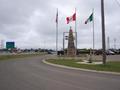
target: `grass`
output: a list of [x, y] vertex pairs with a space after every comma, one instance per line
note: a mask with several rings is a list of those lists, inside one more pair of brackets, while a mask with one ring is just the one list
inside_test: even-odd
[[38, 53], [34, 54], [21, 54], [9, 55], [0, 55], [0, 61], [13, 59], [20, 58], [30, 57], [43, 55], [43, 53]]
[[72, 59], [66, 60], [68, 59], [50, 59], [52, 60], [47, 60], [48, 62], [56, 64], [68, 66], [73, 67], [87, 69], [101, 71], [107, 71], [116, 72], [120, 72], [120, 62], [107, 62], [107, 64], [105, 65], [101, 64], [97, 65], [94, 65], [90, 64], [92, 65], [88, 64], [81, 64], [75, 63], [79, 61]]

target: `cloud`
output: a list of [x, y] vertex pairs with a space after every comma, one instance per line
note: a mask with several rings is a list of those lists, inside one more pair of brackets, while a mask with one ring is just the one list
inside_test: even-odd
[[[0, 40], [9, 41], [15, 41], [16, 43], [16, 47], [21, 48], [50, 48], [55, 49], [56, 37], [56, 26], [55, 22], [56, 14], [56, 8], [58, 8], [59, 16], [59, 49], [62, 49], [63, 33], [64, 32], [68, 32], [71, 25], [73, 30], [74, 30], [74, 22], [71, 22], [68, 26], [66, 23], [66, 19], [64, 19], [68, 16], [71, 16], [75, 11], [75, 7], [77, 11], [77, 22], [78, 42], [78, 48], [91, 48], [92, 46], [92, 23], [87, 23], [89, 24], [85, 25], [84, 22], [89, 16], [92, 12], [93, 7], [94, 8], [95, 26], [95, 47], [97, 48], [101, 48], [102, 44], [101, 43], [101, 35], [101, 11], [100, 0], [91, 0], [93, 1], [87, 0], [37, 0], [0, 0], [0, 34], [1, 38]], [[105, 1], [105, 10], [106, 34], [106, 38], [108, 35], [112, 41], [115, 37], [117, 40], [117, 47], [120, 48], [119, 45], [120, 41], [119, 40], [120, 34], [119, 36], [120, 30], [119, 22], [120, 23], [119, 17], [120, 13], [119, 8], [120, 8], [114, 0], [108, 0], [110, 1]], [[111, 45], [113, 45], [113, 42], [111, 42]]]

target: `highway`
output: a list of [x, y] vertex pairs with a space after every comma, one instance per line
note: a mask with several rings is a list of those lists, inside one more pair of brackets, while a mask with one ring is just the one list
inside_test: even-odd
[[18, 59], [12, 60], [0, 61], [0, 90], [120, 90], [120, 76], [118, 75], [108, 74], [96, 73], [84, 71], [74, 70], [67, 69], [61, 68], [56, 67], [52, 66], [42, 63], [42, 60], [46, 58], [49, 58], [49, 56], [38, 56], [34, 57], [31, 57]]

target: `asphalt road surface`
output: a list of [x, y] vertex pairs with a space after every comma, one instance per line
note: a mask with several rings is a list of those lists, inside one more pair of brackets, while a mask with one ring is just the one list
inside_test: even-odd
[[83, 71], [73, 70], [65, 69], [52, 66], [42, 63], [42, 59], [46, 58], [44, 56], [40, 57], [40, 56], [38, 57], [33, 57], [21, 59], [11, 60], [4, 61], [0, 61], [0, 90], [120, 90], [120, 77], [119, 75], [105, 74], [96, 73]]

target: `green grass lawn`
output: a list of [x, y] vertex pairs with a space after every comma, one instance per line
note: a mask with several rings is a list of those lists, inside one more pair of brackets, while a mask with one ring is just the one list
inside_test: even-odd
[[90, 64], [92, 65], [88, 64], [79, 64], [75, 62], [78, 62], [78, 60], [68, 59], [70, 60], [64, 59], [57, 59], [59, 60], [55, 59], [50, 59], [52, 60], [47, 60], [48, 62], [56, 64], [68, 66], [73, 67], [87, 69], [101, 71], [107, 71], [116, 72], [120, 72], [120, 62], [107, 62], [107, 64], [105, 65], [101, 64], [97, 65]]
[[21, 54], [9, 55], [0, 55], [0, 61], [6, 60], [19, 58], [30, 57], [42, 55], [44, 55], [44, 53], [37, 53], [35, 54]]

